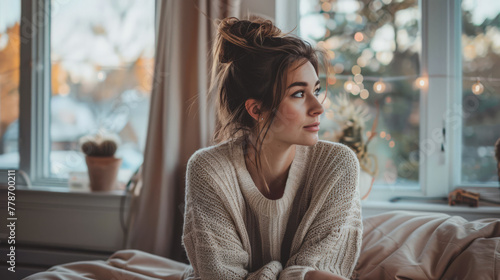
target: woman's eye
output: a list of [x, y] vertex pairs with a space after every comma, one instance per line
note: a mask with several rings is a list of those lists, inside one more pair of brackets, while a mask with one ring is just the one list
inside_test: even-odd
[[318, 97], [320, 95], [321, 87], [319, 88], [317, 88], [315, 92], [315, 96]]
[[[314, 92], [314, 94], [317, 98], [320, 94], [321, 88], [317, 88]], [[292, 95], [292, 96], [296, 96], [298, 94], [302, 94], [303, 96], [304, 92], [305, 91], [299, 91], [293, 94]], [[299, 98], [303, 97], [301, 96], [299, 97], [297, 98]]]
[[304, 92], [302, 91], [300, 91], [295, 93], [291, 96], [297, 97], [295, 96], [298, 94], [302, 94], [303, 96]]

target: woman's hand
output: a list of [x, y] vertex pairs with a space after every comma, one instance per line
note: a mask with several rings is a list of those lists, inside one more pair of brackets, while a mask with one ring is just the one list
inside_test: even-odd
[[307, 280], [343, 280], [347, 279], [329, 272], [323, 271], [313, 270], [315, 271], [311, 271], [307, 272], [304, 279]]

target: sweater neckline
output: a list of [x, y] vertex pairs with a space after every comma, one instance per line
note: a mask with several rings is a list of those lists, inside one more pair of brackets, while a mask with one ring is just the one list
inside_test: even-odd
[[244, 141], [236, 145], [237, 155], [238, 174], [240, 175], [241, 185], [241, 190], [248, 198], [251, 205], [270, 214], [278, 212], [278, 213], [288, 208], [287, 205], [290, 205], [300, 185], [301, 179], [304, 173], [305, 166], [304, 162], [306, 157], [305, 153], [307, 146], [304, 146], [296, 144], [295, 155], [289, 170], [285, 185], [285, 189], [282, 197], [278, 199], [270, 199], [264, 196], [257, 187], [250, 174], [246, 166], [244, 155]]

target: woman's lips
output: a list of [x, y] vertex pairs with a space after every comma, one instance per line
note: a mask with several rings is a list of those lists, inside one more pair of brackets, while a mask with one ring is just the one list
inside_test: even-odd
[[305, 130], [313, 132], [319, 131], [319, 125], [316, 125], [312, 126], [304, 127]]

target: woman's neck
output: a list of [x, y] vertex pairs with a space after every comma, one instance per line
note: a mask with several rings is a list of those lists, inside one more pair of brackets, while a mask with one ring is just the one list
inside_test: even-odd
[[288, 146], [282, 143], [263, 143], [260, 159], [260, 173], [255, 166], [255, 157], [256, 151], [254, 147], [255, 143], [253, 141], [254, 145], [247, 143], [245, 149], [245, 161], [249, 172], [255, 184], [264, 196], [270, 199], [278, 199], [282, 197], [285, 187], [291, 165], [295, 156], [296, 145], [290, 145]]

